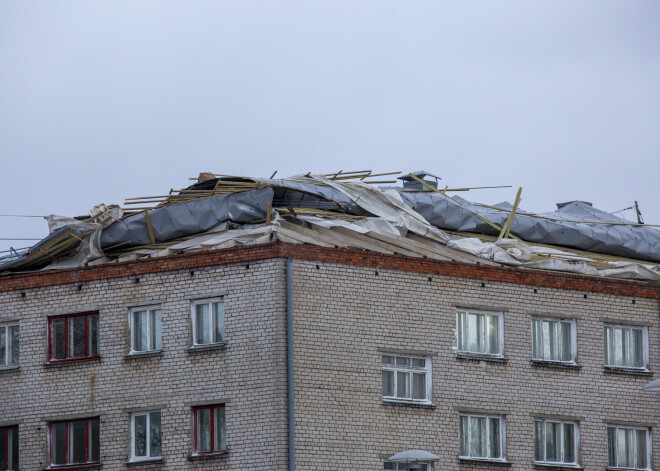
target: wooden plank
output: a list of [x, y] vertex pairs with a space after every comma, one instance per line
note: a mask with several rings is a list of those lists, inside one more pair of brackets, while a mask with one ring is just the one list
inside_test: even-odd
[[516, 211], [521, 199], [521, 195], [522, 187], [519, 187], [513, 207], [502, 230], [499, 235], [498, 241], [504, 238], [508, 237], [515, 215]]
[[418, 253], [384, 241], [362, 234], [356, 232], [344, 227], [337, 226], [330, 229], [333, 231], [352, 238], [352, 239], [360, 241], [367, 249], [374, 250], [374, 246], [391, 252], [413, 257], [421, 257], [422, 255]]
[[144, 210], [145, 219], [147, 226], [150, 238], [152, 244], [155, 244], [156, 242], [152, 226], [150, 220], [148, 209]]
[[[489, 260], [483, 259], [471, 254], [447, 247], [440, 244], [436, 244], [435, 249], [438, 253], [451, 259], [460, 262], [476, 264], [477, 263], [490, 266], [499, 266], [498, 264]], [[407, 237], [419, 242], [427, 242], [428, 239], [425, 239], [415, 234], [409, 233]]]

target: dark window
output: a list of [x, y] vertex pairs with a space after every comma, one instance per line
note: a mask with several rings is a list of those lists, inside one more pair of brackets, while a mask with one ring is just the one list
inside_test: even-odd
[[50, 424], [50, 461], [52, 466], [61, 466], [78, 464], [93, 463], [99, 462], [99, 453], [100, 449], [99, 436], [99, 419], [96, 418], [54, 422]]
[[194, 440], [194, 453], [199, 454], [218, 453], [226, 450], [225, 411], [224, 405], [213, 405], [194, 408], [193, 412]]
[[49, 317], [49, 361], [53, 362], [78, 359], [98, 358], [98, 312], [86, 313]]
[[10, 426], [8, 427], [0, 427], [0, 470], [16, 470], [19, 468], [18, 431], [18, 426]]

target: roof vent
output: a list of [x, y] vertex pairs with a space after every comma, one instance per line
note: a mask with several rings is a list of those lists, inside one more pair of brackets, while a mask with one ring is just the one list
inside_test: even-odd
[[556, 204], [557, 208], [557, 209], [561, 209], [566, 206], [572, 203], [581, 203], [589, 206], [593, 206], [591, 202], [589, 202], [578, 200], [572, 200], [574, 201], [570, 201]]
[[[438, 182], [441, 178], [423, 170], [420, 170], [415, 172], [411, 172], [411, 174], [433, 187], [436, 188], [438, 187]], [[403, 181], [403, 185], [404, 189], [417, 190], [423, 190], [427, 189], [424, 185], [410, 176], [410, 174], [407, 174], [403, 176], [397, 178]], [[431, 177], [431, 179], [424, 178], [426, 177]]]

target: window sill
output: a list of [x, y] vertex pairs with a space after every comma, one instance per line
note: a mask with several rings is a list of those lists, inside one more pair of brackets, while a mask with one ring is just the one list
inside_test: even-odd
[[[456, 352], [456, 360], [473, 361], [477, 361], [475, 362], [483, 361], [506, 364], [508, 361], [508, 359], [500, 355], [495, 355], [483, 354], [464, 352]], [[484, 460], [478, 460], [481, 461], [486, 461]]]
[[533, 466], [536, 469], [541, 469], [551, 471], [556, 470], [558, 471], [570, 469], [584, 469], [578, 464], [572, 464], [552, 463], [548, 463], [534, 462]]
[[125, 465], [131, 467], [129, 466], [146, 465], [152, 464], [156, 465], [159, 465], [163, 463], [163, 459], [161, 456], [160, 458], [156, 458], [140, 459], [132, 460], [125, 462]]
[[[603, 369], [604, 373], [609, 374], [618, 374], [638, 376], [652, 377], [654, 373], [646, 369], [632, 368], [622, 367], [604, 366]], [[624, 468], [607, 468], [610, 469], [626, 469]]]
[[101, 469], [101, 463], [86, 463], [84, 464], [60, 465], [51, 465], [43, 469], [50, 470], [94, 470]]
[[579, 370], [583, 367], [576, 363], [571, 362], [567, 362], [544, 360], [530, 360], [530, 364], [535, 367], [544, 368], [562, 369], [573, 370]]
[[215, 344], [194, 345], [186, 348], [189, 353], [204, 352], [206, 351], [223, 350], [229, 347], [226, 343], [219, 343]]
[[[63, 360], [59, 360], [47, 362], [42, 365], [45, 367], [50, 368], [54, 367], [67, 366], [84, 363], [95, 362], [101, 363], [102, 359], [99, 355], [94, 357], [80, 358]], [[60, 469], [60, 465], [55, 468]]]
[[224, 457], [228, 455], [229, 451], [223, 451], [221, 452], [208, 453], [200, 454], [196, 454], [190, 455], [186, 458], [190, 461], [195, 461], [215, 459], [219, 459]]
[[12, 366], [0, 367], [0, 374], [8, 374], [13, 372], [17, 372], [20, 370], [20, 366], [18, 365], [14, 365], [16, 366]]
[[475, 458], [459, 457], [459, 464], [478, 464], [491, 465], [503, 467], [511, 467], [512, 463], [508, 461], [498, 460], [494, 460]]
[[162, 350], [153, 350], [155, 351], [134, 352], [124, 355], [124, 359], [128, 360], [136, 358], [152, 357], [156, 357], [164, 355]]
[[396, 407], [399, 406], [407, 407], [430, 408], [437, 408], [436, 404], [429, 402], [418, 402], [402, 400], [390, 399], [382, 399], [382, 404], [386, 406]]

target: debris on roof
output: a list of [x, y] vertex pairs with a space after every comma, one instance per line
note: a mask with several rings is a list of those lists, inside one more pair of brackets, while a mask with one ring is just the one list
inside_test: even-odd
[[[281, 179], [260, 178], [201, 173], [191, 186], [162, 195], [127, 199], [124, 207], [98, 205], [85, 217], [48, 216], [50, 235], [29, 249], [0, 257], [0, 273], [4, 273], [95, 265], [182, 253], [280, 241], [446, 260], [578, 273], [616, 278], [660, 281], [660, 233], [655, 226], [633, 223], [581, 201], [558, 203], [556, 211], [536, 214], [519, 208], [521, 188], [513, 204], [505, 202], [493, 205], [472, 202], [449, 193], [496, 187], [438, 188], [439, 177], [425, 171], [407, 173], [393, 180], [382, 179], [401, 172], [374, 173], [367, 170], [317, 175], [309, 173]], [[400, 179], [404, 186], [395, 186]]]

